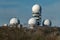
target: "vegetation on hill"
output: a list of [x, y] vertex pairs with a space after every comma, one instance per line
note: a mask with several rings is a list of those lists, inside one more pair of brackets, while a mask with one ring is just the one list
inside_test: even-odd
[[0, 27], [0, 40], [60, 40], [60, 28], [54, 27], [39, 27], [35, 29], [37, 30], [32, 29], [28, 29], [24, 28], [20, 27], [22, 28], [12, 27], [6, 27], [2, 26], [4, 27]]

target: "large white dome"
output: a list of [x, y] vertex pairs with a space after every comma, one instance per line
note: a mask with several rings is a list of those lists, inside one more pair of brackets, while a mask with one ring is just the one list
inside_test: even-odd
[[29, 18], [28, 24], [31, 25], [36, 25], [37, 22], [35, 18], [31, 18], [30, 20]]
[[20, 22], [17, 18], [13, 18], [10, 20], [10, 24], [13, 24], [11, 25], [15, 24], [19, 24]]
[[45, 19], [47, 20], [44, 20], [43, 25], [50, 26], [51, 26], [51, 21], [49, 19]]
[[40, 8], [41, 8], [39, 4], [35, 4], [34, 6], [33, 4], [32, 11], [33, 13], [37, 13], [40, 12]]

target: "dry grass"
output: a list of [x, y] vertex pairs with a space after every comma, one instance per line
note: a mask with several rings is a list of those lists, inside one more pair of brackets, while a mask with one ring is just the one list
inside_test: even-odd
[[59, 40], [60, 38], [60, 28], [56, 28], [48, 27], [38, 27], [36, 30], [32, 29], [19, 28], [17, 28], [11, 27], [13, 28], [7, 27], [0, 27], [0, 40]]

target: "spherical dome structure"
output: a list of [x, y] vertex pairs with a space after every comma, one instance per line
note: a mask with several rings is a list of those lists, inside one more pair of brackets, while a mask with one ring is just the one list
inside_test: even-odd
[[16, 24], [20, 24], [20, 21], [16, 18], [12, 18], [10, 21], [10, 23], [11, 25]]
[[41, 11], [40, 10], [41, 6], [39, 4], [35, 4], [34, 6], [33, 4], [32, 11], [33, 13], [37, 13]]
[[51, 21], [48, 19], [47, 19], [43, 21], [43, 26], [51, 26]]
[[35, 18], [31, 18], [30, 20], [29, 18], [28, 24], [32, 25], [36, 25], [37, 22]]
[[3, 26], [8, 26], [8, 24], [4, 24]]

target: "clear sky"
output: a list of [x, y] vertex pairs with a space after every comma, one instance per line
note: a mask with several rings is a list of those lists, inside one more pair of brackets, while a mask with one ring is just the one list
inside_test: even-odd
[[5, 23], [9, 24], [9, 22], [12, 17], [16, 17], [20, 19], [20, 23], [23, 24], [27, 23], [25, 24], [27, 24], [29, 18], [30, 19], [32, 16], [32, 10], [31, 9], [33, 5], [37, 3], [41, 5], [42, 9], [42, 14], [41, 12], [42, 17], [42, 21], [43, 19], [47, 19], [47, 18], [51, 20], [52, 21], [52, 25], [55, 26], [60, 26], [60, 0], [0, 0], [0, 25], [3, 25]]

